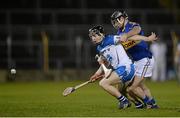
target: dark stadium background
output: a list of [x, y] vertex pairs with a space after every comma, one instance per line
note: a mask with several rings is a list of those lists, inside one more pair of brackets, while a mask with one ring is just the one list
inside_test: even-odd
[[[176, 74], [176, 66], [174, 62], [173, 41], [177, 41], [174, 34], [172, 38], [171, 32], [174, 32], [179, 40], [180, 32], [180, 0], [0, 0], [0, 117], [88, 117], [160, 117], [180, 117], [180, 88]], [[64, 97], [62, 94], [65, 88], [78, 85], [87, 81], [99, 66], [94, 57], [96, 53], [95, 47], [91, 43], [88, 36], [88, 29], [95, 25], [99, 24], [103, 25], [107, 33], [116, 33], [110, 21], [110, 17], [113, 11], [124, 9], [128, 14], [131, 21], [140, 23], [146, 35], [150, 35], [152, 31], [156, 33], [162, 41], [166, 43], [167, 47], [167, 66], [166, 81], [161, 82], [157, 81], [155, 82], [148, 79], [144, 82], [150, 89], [154, 98], [155, 98], [160, 109], [136, 109], [133, 103], [130, 108], [122, 110], [118, 109], [118, 101], [104, 91], [98, 84], [98, 80], [74, 91], [71, 95]]]
[[[157, 33], [157, 35], [168, 45], [167, 62], [167, 70], [173, 70], [173, 61], [172, 42], [170, 32], [174, 31], [178, 34], [180, 31], [179, 27], [180, 19], [179, 9], [180, 5], [180, 0], [95, 0], [97, 1], [91, 0], [2, 0], [0, 3], [0, 70], [8, 70], [14, 68], [17, 70], [38, 70], [42, 71], [57, 70], [61, 72], [66, 69], [85, 70], [93, 69], [97, 67], [97, 63], [94, 58], [95, 54], [95, 48], [90, 42], [88, 36], [88, 29], [92, 26], [98, 24], [103, 25], [108, 33], [116, 33], [110, 22], [110, 15], [116, 10], [124, 9], [128, 14], [131, 21], [140, 23], [146, 34], [150, 34], [152, 31]], [[47, 36], [49, 43], [47, 47], [49, 47], [48, 52], [48, 56], [44, 56], [44, 50], [42, 40], [44, 36], [42, 32]], [[11, 43], [9, 46], [7, 42], [8, 38]], [[48, 60], [44, 59], [48, 57]]]

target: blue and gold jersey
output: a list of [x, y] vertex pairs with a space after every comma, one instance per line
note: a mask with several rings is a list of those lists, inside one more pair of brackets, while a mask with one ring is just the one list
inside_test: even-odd
[[[122, 43], [122, 44], [132, 59], [135, 61], [141, 60], [143, 58], [147, 57], [152, 58], [152, 54], [148, 48], [148, 46], [146, 42], [141, 40], [142, 41], [138, 40], [140, 41], [127, 41]], [[119, 35], [123, 35], [121, 34], [126, 33], [128, 32], [136, 26], [140, 26], [140, 25], [134, 22], [128, 22], [125, 27], [124, 29], [119, 29], [117, 33]], [[143, 31], [141, 30], [139, 34], [140, 35], [144, 35]]]

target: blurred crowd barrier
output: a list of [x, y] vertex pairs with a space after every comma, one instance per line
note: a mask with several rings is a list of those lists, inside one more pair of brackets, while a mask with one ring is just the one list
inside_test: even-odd
[[[91, 69], [97, 67], [97, 63], [94, 58], [96, 51], [94, 47], [90, 42], [88, 36], [88, 29], [93, 25], [98, 24], [102, 24], [105, 28], [107, 33], [116, 33], [112, 26], [110, 22], [110, 16], [114, 9], [88, 9], [84, 10], [80, 9], [63, 9], [51, 10], [51, 9], [35, 11], [30, 9], [22, 10], [14, 10], [1, 10], [0, 14], [4, 16], [0, 24], [0, 69], [6, 69], [15, 68], [19, 70], [31, 70], [33, 69], [46, 71], [55, 69], [60, 70], [71, 68], [72, 69]], [[153, 30], [166, 44], [168, 49], [167, 54], [167, 64], [169, 69], [173, 69], [173, 59], [172, 48], [171, 31], [180, 32], [180, 25], [176, 22], [176, 17], [180, 10], [177, 9], [175, 12], [163, 9], [126, 9], [130, 20], [136, 22], [140, 23], [146, 35], [150, 34]], [[43, 38], [42, 32], [45, 32], [48, 42], [45, 47], [43, 42], [44, 36]]]

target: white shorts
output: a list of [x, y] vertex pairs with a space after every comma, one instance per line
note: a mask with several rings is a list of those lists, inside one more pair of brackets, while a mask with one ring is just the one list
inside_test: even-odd
[[150, 60], [150, 58], [144, 58], [138, 61], [136, 61], [134, 62], [136, 71], [135, 75], [139, 77], [151, 77], [152, 75], [154, 64], [154, 60], [153, 56]]

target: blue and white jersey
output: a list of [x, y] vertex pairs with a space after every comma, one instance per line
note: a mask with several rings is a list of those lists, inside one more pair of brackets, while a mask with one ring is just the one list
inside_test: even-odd
[[97, 47], [97, 51], [106, 58], [106, 60], [110, 63], [114, 70], [115, 69], [116, 69], [123, 66], [124, 67], [129, 67], [132, 63], [131, 59], [128, 56], [124, 48], [121, 44], [116, 45], [117, 41], [118, 42], [120, 38], [120, 36], [112, 35], [106, 35], [102, 41]]
[[[130, 56], [131, 56], [132, 60], [137, 61], [147, 57], [150, 58], [152, 58], [152, 54], [148, 48], [148, 46], [146, 42], [141, 40], [142, 41], [138, 40], [140, 41], [127, 41], [122, 43], [122, 44], [127, 51]], [[128, 22], [125, 27], [124, 29], [119, 29], [117, 33], [119, 35], [123, 35], [121, 34], [126, 33], [130, 31], [133, 27], [138, 26], [139, 26], [139, 24], [132, 22]], [[144, 35], [143, 31], [141, 30], [139, 34], [140, 35]]]

